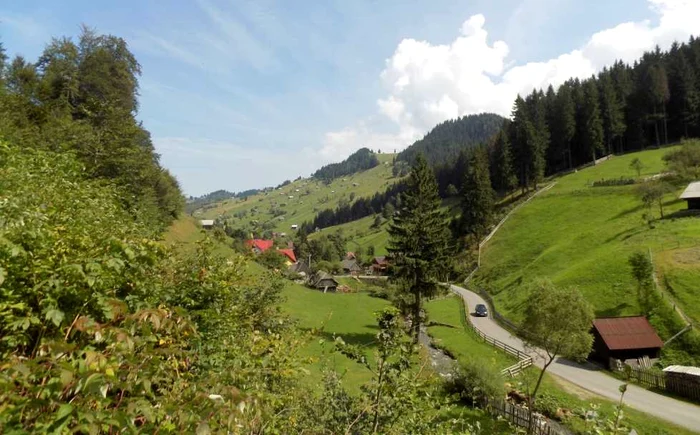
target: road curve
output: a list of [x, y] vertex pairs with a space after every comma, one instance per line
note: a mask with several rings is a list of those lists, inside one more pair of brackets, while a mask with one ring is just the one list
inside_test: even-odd
[[[700, 407], [662, 395], [651, 392], [635, 385], [630, 384], [624, 397], [624, 405], [694, 431], [700, 431]], [[619, 400], [619, 388], [621, 381], [607, 374], [597, 366], [587, 363], [581, 364], [559, 358], [548, 367], [548, 373], [552, 373], [591, 392], [613, 401]], [[475, 317], [471, 315], [476, 304], [486, 304], [483, 298], [476, 293], [455, 285], [451, 285], [451, 290], [461, 296], [467, 305], [468, 319], [478, 329], [484, 333], [513, 347], [528, 353], [533, 356], [533, 362], [541, 367], [545, 361], [539, 354], [542, 350], [526, 348], [522, 340], [510, 333], [499, 325], [490, 317]]]

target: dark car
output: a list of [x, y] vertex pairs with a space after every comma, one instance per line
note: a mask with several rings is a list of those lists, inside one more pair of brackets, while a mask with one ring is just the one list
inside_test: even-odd
[[475, 315], [481, 317], [488, 317], [488, 308], [483, 304], [477, 304], [474, 311]]

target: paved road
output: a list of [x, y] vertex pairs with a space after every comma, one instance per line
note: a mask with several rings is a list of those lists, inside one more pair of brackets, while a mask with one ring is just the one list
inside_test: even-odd
[[[635, 385], [630, 384], [624, 397], [624, 403], [628, 406], [694, 431], [700, 431], [700, 407], [651, 392]], [[581, 364], [559, 358], [548, 368], [548, 373], [552, 373], [589, 391], [616, 402], [620, 394], [618, 389], [622, 382], [606, 374], [603, 370], [592, 364]], [[513, 347], [531, 354], [535, 364], [542, 367], [544, 359], [537, 354], [543, 350], [526, 348], [522, 340], [514, 336], [497, 324], [492, 318], [476, 317], [469, 315], [469, 320], [482, 332]], [[480, 295], [452, 284], [451, 289], [465, 300], [470, 314], [473, 309], [476, 304], [487, 304]]]

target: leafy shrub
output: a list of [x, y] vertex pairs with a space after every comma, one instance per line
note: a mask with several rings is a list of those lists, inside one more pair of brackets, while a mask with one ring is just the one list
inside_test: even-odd
[[604, 179], [592, 182], [592, 186], [595, 187], [616, 186], [631, 185], [636, 183], [636, 179], [621, 177], [616, 179]]
[[463, 399], [467, 400], [473, 405], [482, 404], [488, 399], [499, 399], [504, 397], [506, 392], [504, 380], [499, 370], [491, 365], [485, 365], [473, 360], [468, 360], [461, 364], [459, 368], [452, 378], [446, 385], [447, 391], [453, 394], [457, 394]]

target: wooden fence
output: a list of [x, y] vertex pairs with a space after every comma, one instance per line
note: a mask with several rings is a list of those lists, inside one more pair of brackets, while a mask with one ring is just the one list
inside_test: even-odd
[[[530, 413], [527, 408], [513, 404], [504, 400], [489, 400], [487, 409], [489, 409], [490, 413], [502, 417], [507, 421], [516, 426], [526, 429], [530, 427]], [[538, 435], [567, 435], [571, 433], [568, 430], [554, 426], [547, 418], [537, 414], [533, 414], [533, 428], [532, 433]]]

